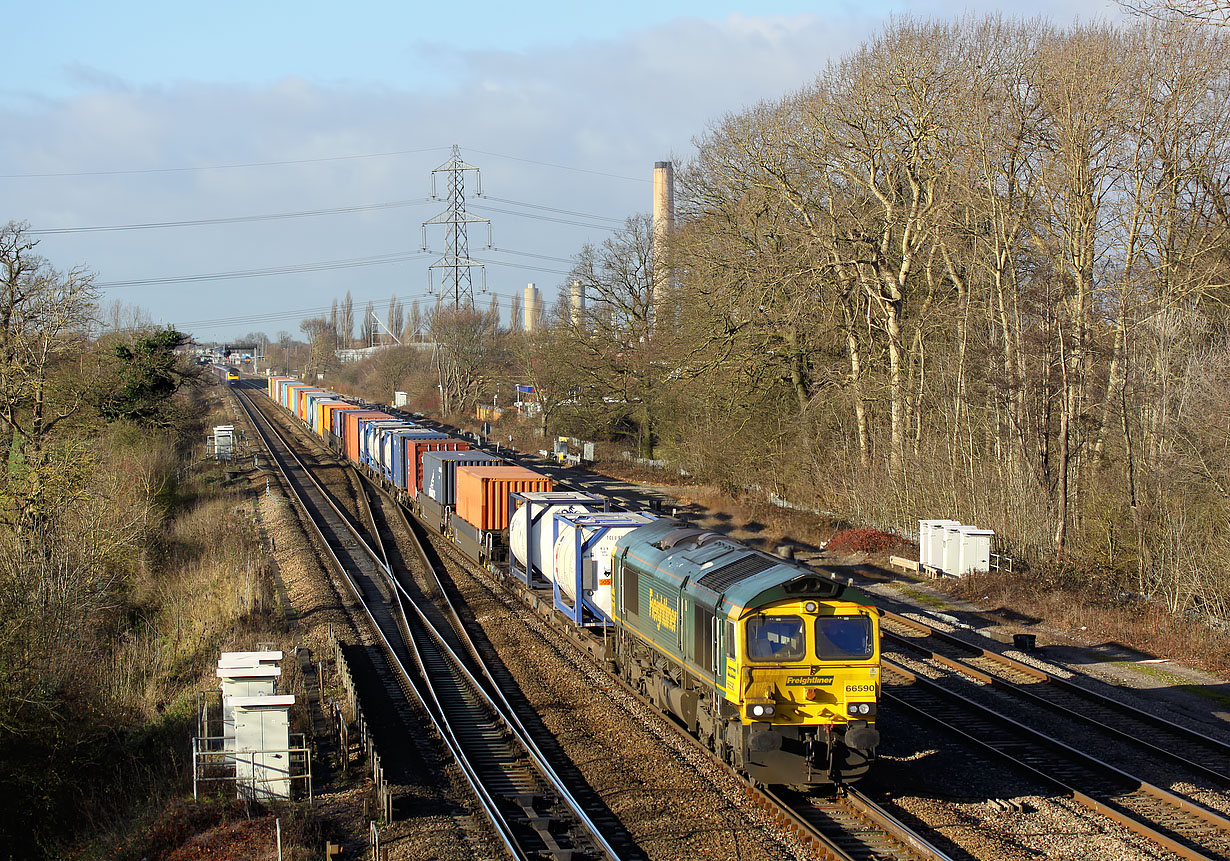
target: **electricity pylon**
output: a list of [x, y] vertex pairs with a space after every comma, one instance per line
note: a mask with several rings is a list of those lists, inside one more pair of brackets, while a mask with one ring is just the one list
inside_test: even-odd
[[450, 294], [456, 307], [472, 308], [474, 299], [471, 270], [477, 268], [480, 273], [481, 292], [486, 292], [484, 265], [468, 256], [468, 223], [486, 223], [488, 232], [487, 247], [491, 247], [491, 228], [489, 219], [472, 215], [465, 210], [464, 172], [473, 170], [476, 175], [476, 195], [481, 195], [481, 175], [478, 168], [461, 160], [458, 145], [453, 145], [450, 160], [431, 172], [431, 197], [439, 200], [436, 189], [436, 175], [447, 172], [449, 186], [448, 209], [422, 224], [422, 249], [427, 250], [427, 225], [442, 224], [447, 225], [445, 254], [428, 268], [428, 292], [434, 292], [432, 270], [441, 269], [441, 296], [447, 298]]

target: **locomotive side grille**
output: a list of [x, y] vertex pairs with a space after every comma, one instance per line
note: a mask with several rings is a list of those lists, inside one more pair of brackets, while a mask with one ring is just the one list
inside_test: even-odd
[[707, 573], [696, 581], [699, 585], [719, 594], [735, 583], [781, 564], [781, 560], [759, 555], [750, 555]]

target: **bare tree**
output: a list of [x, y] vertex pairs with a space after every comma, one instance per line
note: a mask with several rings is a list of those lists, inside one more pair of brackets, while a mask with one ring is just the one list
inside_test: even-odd
[[437, 371], [442, 411], [446, 414], [464, 414], [473, 409], [484, 384], [492, 375], [492, 358], [495, 352], [499, 318], [467, 308], [447, 307], [438, 302], [428, 322], [429, 332], [435, 345], [433, 363]]
[[643, 215], [628, 218], [623, 228], [600, 246], [586, 245], [580, 252], [567, 280], [582, 282], [588, 302], [583, 326], [565, 330], [570, 337], [561, 341], [561, 348], [568, 349], [575, 358], [581, 377], [577, 401], [588, 409], [592, 421], [617, 429], [621, 423], [630, 423], [640, 456], [651, 457], [656, 440], [656, 427], [663, 372], [670, 355], [671, 331], [664, 326], [654, 333], [653, 309], [652, 228], [650, 217]]
[[394, 294], [390, 300], [386, 322], [389, 332], [396, 334], [402, 331], [404, 324], [404, 309], [403, 305]]
[[[283, 369], [283, 373], [289, 374], [291, 370], [291, 350], [294, 343], [293, 336], [288, 332], [284, 330], [278, 333], [277, 340], [277, 344], [280, 351], [280, 365]], [[334, 330], [334, 339], [336, 344], [336, 330]]]
[[47, 483], [54, 474], [54, 464], [48, 462], [47, 442], [53, 429], [78, 411], [85, 400], [83, 375], [61, 373], [60, 363], [83, 352], [96, 303], [92, 274], [79, 268], [62, 274], [33, 253], [37, 243], [29, 237], [25, 224], [10, 222], [0, 228], [0, 451], [5, 452], [3, 474], [8, 498], [16, 503], [16, 520], [28, 527], [38, 518]]
[[339, 310], [339, 337], [338, 348], [347, 349], [353, 345], [354, 331], [354, 317], [353, 300], [348, 290]]
[[1191, 22], [1222, 27], [1230, 26], [1230, 3], [1225, 0], [1118, 0], [1120, 6], [1129, 13], [1161, 20], [1173, 20]]
[[511, 304], [509, 328], [511, 332], [517, 332], [521, 331], [523, 327], [522, 310], [522, 298], [520, 293], [514, 293]]
[[370, 347], [375, 345], [375, 337], [377, 329], [377, 324], [374, 318], [374, 303], [369, 301], [365, 307], [359, 329], [360, 333], [359, 340], [362, 347]]
[[325, 316], [305, 320], [301, 322], [300, 329], [307, 336], [309, 347], [309, 355], [304, 367], [304, 381], [315, 381], [318, 375], [323, 375], [337, 365], [335, 342], [335, 331]]
[[417, 298], [411, 304], [403, 329], [402, 340], [404, 344], [420, 341], [423, 331], [423, 322]]

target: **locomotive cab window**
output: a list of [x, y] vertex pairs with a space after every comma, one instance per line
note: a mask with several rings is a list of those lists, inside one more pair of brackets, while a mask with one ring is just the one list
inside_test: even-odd
[[844, 616], [824, 616], [817, 618], [815, 631], [817, 656], [823, 660], [864, 659], [871, 658], [874, 652], [871, 621], [867, 616], [859, 614]]
[[757, 661], [800, 661], [805, 655], [805, 639], [803, 618], [791, 615], [774, 616], [760, 615], [747, 620], [747, 649], [749, 659]]

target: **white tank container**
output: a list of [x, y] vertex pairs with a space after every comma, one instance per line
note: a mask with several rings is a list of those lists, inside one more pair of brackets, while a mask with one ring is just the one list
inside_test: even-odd
[[[557, 520], [559, 534], [554, 546], [554, 562], [549, 576], [571, 603], [575, 604], [578, 581], [585, 598], [607, 618], [611, 619], [612, 603], [612, 552], [617, 541], [635, 529], [656, 521], [656, 517], [646, 513], [611, 512], [578, 515], [566, 514]], [[578, 555], [578, 547], [583, 548]]]
[[[550, 492], [530, 492], [519, 494], [524, 501], [513, 514], [509, 526], [509, 542], [511, 555], [523, 569], [537, 569], [548, 581], [552, 579], [554, 531], [555, 513], [582, 513], [600, 511], [604, 504], [600, 497], [590, 493], [578, 492], [554, 491]], [[527, 560], [527, 554], [533, 557]]]

